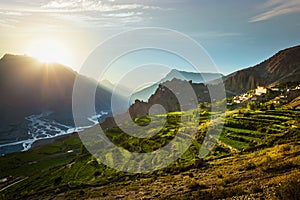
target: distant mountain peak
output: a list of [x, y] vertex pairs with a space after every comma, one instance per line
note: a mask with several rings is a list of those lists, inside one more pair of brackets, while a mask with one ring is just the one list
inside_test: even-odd
[[29, 56], [24, 54], [25, 55], [18, 55], [7, 53], [6, 54], [5, 53], [1, 59], [0, 59], [1, 61], [8, 60], [25, 60], [23, 59], [34, 61], [38, 61], [32, 57]]
[[159, 84], [176, 79], [180, 80], [191, 81], [194, 83], [207, 83], [214, 80], [223, 78], [223, 74], [219, 73], [213, 73], [207, 72], [201, 73], [193, 72], [181, 71], [176, 69], [172, 69], [165, 77], [156, 83], [137, 92], [132, 95], [131, 99], [131, 103], [132, 103], [137, 99], [143, 100], [147, 101], [150, 96], [154, 93]]

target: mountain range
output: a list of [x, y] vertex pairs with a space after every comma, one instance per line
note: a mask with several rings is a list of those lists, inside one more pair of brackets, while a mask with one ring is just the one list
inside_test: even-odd
[[[273, 86], [277, 84], [283, 84], [293, 82], [299, 84], [300, 82], [300, 46], [289, 48], [279, 52], [267, 60], [253, 67], [241, 70], [214, 80], [208, 80], [215, 76], [221, 76], [218, 74], [208, 74], [209, 78], [205, 79], [205, 84], [201, 83], [194, 83], [194, 81], [189, 82], [197, 97], [198, 102], [211, 102], [211, 97], [209, 93], [210, 92], [208, 88], [212, 89], [215, 93], [221, 93], [222, 86], [219, 84], [224, 84], [226, 92], [228, 97], [238, 95], [254, 89], [258, 86]], [[201, 78], [200, 74], [196, 74], [172, 70], [172, 72], [166, 76], [158, 86], [155, 91], [146, 102], [136, 101], [131, 106], [129, 110], [130, 113], [133, 118], [147, 115], [151, 106], [157, 104], [163, 105], [166, 111], [173, 111], [180, 110], [176, 96], [169, 90], [164, 88], [163, 84], [172, 85], [181, 85], [185, 82], [180, 83], [180, 80], [175, 78], [170, 81], [172, 74], [176, 74], [181, 73], [185, 78], [199, 77]], [[154, 85], [143, 90], [138, 94], [144, 94], [154, 87]], [[203, 79], [198, 79], [198, 81], [203, 81]], [[220, 100], [219, 98], [214, 100]]]
[[[292, 82], [300, 82], [300, 46], [288, 48], [280, 51], [268, 59], [257, 65], [237, 71], [226, 76], [220, 73], [202, 73], [181, 71], [173, 68], [165, 77], [156, 83], [137, 92], [132, 95], [130, 103], [133, 104], [136, 99], [147, 102], [159, 98], [154, 93], [159, 89], [161, 84], [165, 83], [174, 79], [191, 81], [193, 88], [195, 89], [199, 99], [203, 101], [209, 101], [209, 97], [207, 93], [208, 88], [203, 85], [208, 85], [215, 88], [217, 87], [221, 80], [225, 87], [227, 96], [233, 96], [241, 94], [254, 89], [258, 86], [272, 86]], [[101, 82], [104, 87], [111, 89], [115, 86], [106, 80]], [[171, 99], [166, 96], [164, 92], [164, 99]]]
[[46, 118], [53, 120], [66, 125], [73, 125], [72, 106], [72, 94], [74, 82], [76, 78], [80, 78], [84, 88], [81, 92], [83, 102], [85, 97], [88, 93], [93, 92], [92, 88], [97, 88], [95, 97], [96, 107], [97, 111], [109, 110], [110, 106], [111, 92], [99, 86], [97, 82], [84, 76], [80, 75], [71, 69], [62, 65], [54, 63], [48, 64], [39, 62], [34, 59], [27, 56], [19, 56], [6, 54], [0, 61], [0, 113], [0, 139], [1, 143], [5, 141], [12, 141], [26, 139], [28, 138], [27, 129], [28, 121], [24, 118], [32, 115], [36, 115], [48, 111], [54, 112]]
[[[102, 86], [96, 81], [79, 74], [71, 69], [62, 65], [54, 63], [48, 64], [39, 62], [34, 59], [27, 56], [19, 56], [7, 54], [0, 59], [0, 89], [1, 93], [0, 104], [0, 140], [2, 144], [8, 141], [14, 141], [28, 138], [27, 130], [28, 121], [24, 118], [26, 117], [48, 111], [54, 112], [47, 119], [56, 121], [63, 124], [73, 125], [72, 106], [72, 92], [75, 79], [79, 77], [83, 80], [82, 95], [81, 94], [83, 103], [87, 95], [94, 91], [88, 88], [96, 88], [95, 105], [97, 111], [110, 110], [111, 102], [111, 93], [110, 88], [113, 86], [108, 82]], [[224, 81], [227, 96], [231, 96], [240, 94], [256, 88], [258, 85], [267, 86], [292, 82], [300, 82], [300, 46], [296, 46], [281, 51], [270, 58], [255, 66], [241, 70], [225, 76], [215, 73], [196, 73], [173, 70], [157, 83], [136, 93], [131, 97], [133, 104], [130, 108], [132, 117], [139, 116], [146, 113], [151, 106], [157, 103], [164, 105], [166, 110], [170, 111], [178, 109], [177, 106], [176, 96], [166, 89], [165, 93], [162, 86], [166, 83], [174, 81], [181, 84], [179, 79], [183, 79], [188, 80], [195, 92], [197, 100], [206, 102], [210, 101], [207, 86], [209, 84], [218, 89], [220, 80]], [[169, 99], [173, 99], [170, 104]]]
[[154, 93], [160, 84], [173, 79], [174, 78], [188, 80], [186, 81], [192, 80], [193, 83], [204, 83], [213, 85], [217, 85], [222, 80], [226, 89], [227, 96], [232, 96], [241, 94], [253, 89], [260, 85], [263, 86], [271, 86], [273, 85], [291, 82], [300, 82], [300, 45], [282, 50], [277, 53], [268, 59], [252, 67], [247, 68], [237, 71], [225, 76], [221, 74], [215, 73], [197, 73], [181, 71], [174, 69], [169, 73], [160, 81], [152, 85], [137, 92], [132, 95], [131, 102], [134, 102], [135, 99], [139, 99], [145, 101]]
[[194, 83], [207, 83], [216, 79], [222, 78], [224, 74], [218, 73], [209, 73], [191, 72], [181, 71], [176, 69], [172, 69], [165, 77], [156, 83], [139, 91], [134, 93], [131, 97], [131, 103], [135, 101], [137, 99], [145, 101], [147, 101], [149, 97], [153, 94], [159, 86], [159, 84], [163, 83], [167, 81], [170, 81], [175, 78], [178, 79], [182, 80], [191, 81]]

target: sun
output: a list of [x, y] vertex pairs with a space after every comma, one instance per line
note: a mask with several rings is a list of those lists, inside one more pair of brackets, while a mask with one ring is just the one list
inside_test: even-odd
[[48, 37], [44, 37], [46, 38], [38, 38], [31, 40], [27, 46], [27, 50], [26, 53], [30, 56], [31, 56], [37, 59], [41, 62], [48, 63], [54, 63], [54, 62], [66, 65], [68, 65], [71, 63], [71, 59], [70, 52], [66, 46], [63, 41], [56, 38]]

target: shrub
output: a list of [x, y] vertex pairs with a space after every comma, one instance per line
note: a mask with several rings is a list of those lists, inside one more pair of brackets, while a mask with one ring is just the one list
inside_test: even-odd
[[97, 160], [94, 159], [90, 161], [87, 163], [97, 169], [99, 166], [99, 164]]
[[250, 112], [246, 112], [242, 115], [245, 117], [250, 117], [251, 113]]
[[281, 185], [276, 192], [276, 196], [280, 198], [280, 199], [284, 199], [295, 200], [299, 199], [300, 195], [300, 189], [299, 191], [300, 185], [300, 181], [296, 175], [295, 177], [294, 177], [290, 179], [286, 182], [281, 184]]
[[251, 188], [252, 192], [255, 193], [259, 193], [263, 192], [263, 190], [260, 185], [256, 184], [254, 184]]
[[253, 111], [257, 109], [257, 106], [255, 102], [249, 102], [247, 106], [249, 110], [253, 110]]
[[188, 188], [192, 190], [203, 189], [207, 189], [207, 186], [203, 184], [200, 184], [194, 180], [190, 181], [188, 184]]
[[249, 170], [256, 169], [256, 165], [254, 163], [250, 162], [249, 161], [245, 168], [247, 170]]
[[193, 190], [198, 188], [199, 187], [199, 183], [194, 180], [192, 180], [192, 181], [188, 183], [188, 188]]
[[217, 177], [219, 178], [223, 178], [223, 175], [222, 174], [218, 174]]
[[282, 152], [286, 152], [291, 150], [291, 146], [289, 145], [285, 145], [281, 147], [279, 151]]
[[60, 177], [58, 177], [54, 179], [54, 184], [55, 186], [60, 184], [62, 180], [62, 178]]
[[101, 175], [101, 172], [97, 171], [94, 172], [94, 177], [97, 177]]

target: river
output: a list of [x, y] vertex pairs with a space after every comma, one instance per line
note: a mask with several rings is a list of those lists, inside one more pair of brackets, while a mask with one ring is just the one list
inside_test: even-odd
[[36, 115], [31, 115], [24, 118], [30, 122], [28, 125], [28, 139], [9, 143], [0, 145], [0, 155], [3, 155], [15, 152], [27, 151], [31, 148], [33, 143], [39, 140], [58, 137], [59, 136], [70, 134], [74, 132], [79, 132], [91, 127], [99, 123], [99, 122], [104, 116], [108, 115], [108, 112], [102, 111], [98, 114], [87, 118], [93, 125], [89, 125], [80, 127], [74, 127], [62, 124], [48, 118], [47, 117], [53, 113], [51, 111], [47, 111]]

